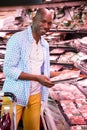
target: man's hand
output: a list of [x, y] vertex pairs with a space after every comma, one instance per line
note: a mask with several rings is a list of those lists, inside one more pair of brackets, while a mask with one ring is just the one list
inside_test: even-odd
[[49, 88], [53, 87], [55, 85], [52, 81], [51, 82], [49, 78], [43, 75], [38, 75], [37, 77], [37, 81], [43, 85]]

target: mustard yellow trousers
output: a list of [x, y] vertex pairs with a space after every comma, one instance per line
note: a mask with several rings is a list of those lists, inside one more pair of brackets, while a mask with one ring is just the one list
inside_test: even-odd
[[[24, 129], [22, 130], [40, 130], [40, 118], [41, 104], [41, 95], [39, 94], [35, 94], [37, 95], [31, 95], [29, 98], [29, 99], [27, 107], [19, 106], [21, 105], [16, 105], [16, 127], [18, 127], [18, 124], [21, 118], [23, 121], [23, 127]], [[5, 97], [4, 98], [4, 103], [5, 103], [9, 102], [9, 98]]]

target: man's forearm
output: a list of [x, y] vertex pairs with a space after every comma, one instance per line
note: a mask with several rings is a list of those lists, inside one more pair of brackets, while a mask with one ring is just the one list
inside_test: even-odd
[[37, 77], [40, 75], [27, 74], [29, 73], [22, 72], [19, 77], [18, 79], [23, 80], [30, 80], [37, 81]]
[[38, 75], [30, 74], [23, 72], [22, 72], [19, 77], [18, 79], [23, 80], [29, 80], [36, 81], [43, 85], [44, 86], [48, 87], [49, 88], [53, 86], [54, 84], [54, 83], [50, 81], [50, 80], [47, 76], [43, 75]]

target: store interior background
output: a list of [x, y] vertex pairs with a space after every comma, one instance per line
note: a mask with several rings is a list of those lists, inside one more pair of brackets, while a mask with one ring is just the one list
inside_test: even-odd
[[[30, 1], [26, 1], [26, 2], [21, 4], [14, 1], [13, 2], [13, 3], [7, 6], [3, 1], [0, 7], [0, 89], [2, 89], [5, 78], [4, 74], [3, 73], [3, 66], [4, 58], [6, 50], [6, 44], [9, 38], [16, 32], [23, 30], [29, 26], [32, 22], [32, 17], [35, 15], [36, 11], [39, 7], [43, 7], [42, 8], [46, 7], [50, 9], [54, 15], [54, 19], [52, 27], [50, 31], [45, 35], [44, 36], [49, 43], [50, 49], [50, 61], [51, 65], [50, 67], [51, 71], [55, 71], [70, 70], [68, 74], [69, 74], [70, 78], [72, 78], [71, 74], [72, 75], [76, 75], [80, 70], [80, 74], [79, 79], [84, 79], [83, 85], [79, 82], [77, 82], [77, 84], [70, 83], [68, 82], [56, 84], [54, 88], [49, 91], [49, 105], [50, 103], [49, 107], [54, 113], [51, 112], [52, 117], [50, 119], [49, 114], [48, 114], [45, 120], [49, 120], [48, 124], [46, 125], [50, 128], [49, 130], [61, 130], [71, 130], [71, 126], [77, 127], [78, 126], [80, 127], [81, 125], [86, 129], [84, 130], [87, 130], [87, 115], [84, 117], [86, 121], [86, 124], [82, 119], [82, 125], [80, 121], [75, 124], [72, 123], [74, 122], [69, 122], [69, 117], [67, 116], [68, 121], [65, 120], [66, 116], [64, 117], [63, 117], [66, 112], [63, 107], [63, 102], [66, 98], [66, 101], [72, 101], [67, 104], [74, 102], [76, 98], [81, 98], [84, 100], [85, 97], [86, 101], [86, 102], [84, 101], [86, 105], [84, 114], [85, 113], [87, 113], [87, 87], [86, 88], [87, 80], [86, 76], [87, 74], [87, 48], [87, 17], [87, 1], [85, 0], [45, 0], [43, 1], [39, 0], [37, 1], [33, 1], [29, 3], [28, 2]], [[82, 93], [82, 94], [78, 92], [80, 96], [72, 94], [71, 91], [76, 91], [74, 85], [76, 85]], [[62, 109], [62, 112], [60, 113], [61, 110], [55, 109], [58, 107], [53, 100], [57, 101], [58, 104], [59, 102], [59, 109]], [[18, 129], [22, 129], [22, 125], [20, 122], [20, 128]], [[49, 109], [45, 110], [49, 113]], [[76, 111], [74, 115], [79, 113]], [[66, 79], [67, 78], [66, 74], [61, 77], [66, 76]], [[70, 85], [72, 88], [72, 90], [70, 90]], [[50, 126], [50, 124], [51, 123], [54, 125]], [[79, 120], [80, 119], [81, 116], [79, 116]], [[62, 88], [59, 86], [63, 86]], [[43, 128], [40, 129], [43, 130]], [[21, 1], [24, 2], [23, 0]]]

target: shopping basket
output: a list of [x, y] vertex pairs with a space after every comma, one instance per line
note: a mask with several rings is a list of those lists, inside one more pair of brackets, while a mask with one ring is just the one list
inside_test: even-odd
[[[16, 130], [16, 96], [12, 93], [8, 92], [4, 92], [4, 94], [1, 90], [0, 93], [0, 130]], [[4, 97], [8, 97], [9, 99], [9, 101], [10, 102], [6, 103], [3, 101]]]

